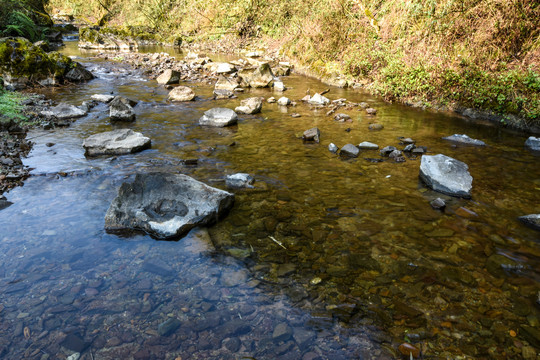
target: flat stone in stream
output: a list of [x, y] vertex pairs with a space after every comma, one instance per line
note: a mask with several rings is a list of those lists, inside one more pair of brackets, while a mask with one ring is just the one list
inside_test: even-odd
[[218, 127], [223, 127], [236, 124], [238, 119], [236, 112], [230, 109], [226, 108], [212, 108], [214, 109], [207, 110], [204, 114], [199, 120], [199, 125]]
[[225, 191], [213, 188], [188, 176], [180, 174], [154, 173], [136, 174], [134, 182], [122, 184], [116, 197], [111, 204], [105, 217], [105, 230], [113, 232], [118, 232], [128, 230], [140, 230], [160, 239], [166, 239], [182, 237], [194, 227], [209, 225], [215, 222], [229, 210], [234, 204], [234, 195]]
[[99, 102], [108, 103], [112, 101], [115, 97], [114, 95], [102, 94], [95, 94], [91, 96], [91, 99]]
[[472, 138], [467, 135], [463, 134], [455, 134], [450, 136], [444, 137], [442, 139], [466, 145], [483, 146], [487, 145], [483, 142], [483, 141], [475, 139]]
[[379, 149], [379, 146], [377, 144], [365, 141], [358, 145], [358, 148], [364, 150], [375, 150]]
[[142, 134], [129, 129], [120, 129], [93, 135], [84, 140], [83, 145], [85, 149], [85, 155], [88, 156], [111, 155], [121, 155], [134, 153], [151, 147], [151, 139], [142, 135]]
[[442, 154], [436, 155], [423, 155], [420, 167], [420, 177], [426, 185], [436, 191], [453, 196], [459, 197], [470, 198], [473, 178], [468, 171], [468, 166], [462, 162]]
[[73, 105], [61, 103], [56, 106], [47, 110], [42, 111], [40, 115], [49, 116], [53, 116], [59, 119], [67, 119], [78, 118], [87, 115], [87, 111]]

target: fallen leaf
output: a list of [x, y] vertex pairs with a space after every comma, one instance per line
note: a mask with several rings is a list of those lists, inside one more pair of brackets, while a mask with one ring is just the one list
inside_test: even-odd
[[25, 339], [29, 339], [30, 337], [30, 329], [28, 327], [24, 327], [24, 331], [23, 331]]

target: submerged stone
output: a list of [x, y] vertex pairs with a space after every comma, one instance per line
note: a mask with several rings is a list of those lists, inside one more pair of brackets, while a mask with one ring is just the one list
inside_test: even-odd
[[274, 329], [272, 336], [273, 340], [276, 342], [286, 341], [290, 339], [293, 335], [293, 331], [291, 327], [286, 323], [279, 323]]
[[426, 185], [436, 191], [450, 195], [459, 197], [470, 198], [473, 178], [468, 171], [468, 167], [465, 163], [444, 155], [439, 154], [434, 156], [424, 155], [422, 158], [420, 168], [420, 177]]
[[518, 217], [519, 220], [526, 225], [536, 230], [540, 230], [540, 214], [529, 214], [531, 215], [527, 215]]
[[170, 335], [176, 330], [180, 327], [181, 323], [177, 318], [169, 318], [169, 319], [162, 323], [158, 325], [158, 334], [161, 336], [166, 336]]
[[232, 188], [253, 188], [253, 186], [254, 178], [250, 175], [246, 173], [235, 173], [237, 174], [228, 175], [226, 178], [226, 183], [227, 187]]
[[188, 176], [180, 174], [154, 173], [136, 174], [133, 183], [124, 183], [119, 189], [118, 194], [111, 204], [105, 217], [105, 230], [115, 232], [126, 230], [139, 230], [144, 231], [157, 238], [162, 239], [178, 238], [184, 235], [196, 226], [210, 225], [216, 221], [232, 207], [234, 202], [234, 195], [225, 191], [213, 188]]
[[447, 137], [443, 137], [442, 139], [450, 141], [468, 145], [483, 146], [487, 145], [483, 142], [483, 141], [471, 138], [467, 135], [463, 134], [455, 134]]

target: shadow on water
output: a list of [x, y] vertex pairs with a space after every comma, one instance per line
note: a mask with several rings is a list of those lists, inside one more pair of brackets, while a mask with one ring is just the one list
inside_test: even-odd
[[[6, 194], [12, 205], [0, 211], [0, 292], [0, 352], [4, 358], [64, 358], [79, 351], [84, 359], [153, 358], [372, 359], [401, 357], [398, 345], [406, 341], [415, 344], [427, 358], [509, 358], [539, 350], [539, 234], [518, 223], [515, 217], [538, 211], [540, 176], [537, 156], [523, 149], [524, 136], [443, 114], [387, 104], [362, 92], [332, 88], [329, 97], [368, 102], [379, 111], [373, 118], [356, 108], [341, 111], [351, 116], [351, 123], [337, 123], [323, 110], [303, 104], [287, 108], [265, 103], [261, 114], [241, 117], [237, 127], [211, 130], [197, 125], [198, 118], [210, 107], [236, 107], [240, 99], [211, 101], [212, 87], [190, 83], [199, 98], [196, 102], [173, 104], [166, 102], [167, 91], [130, 68], [87, 57], [70, 45], [64, 52], [78, 56], [99, 78], [78, 87], [43, 90], [54, 99], [78, 105], [95, 93], [117, 93], [137, 100], [135, 124], [110, 124], [105, 105], [99, 105], [68, 128], [29, 133], [36, 145], [24, 163], [35, 170], [25, 185]], [[223, 189], [225, 175], [244, 171], [256, 177], [255, 189], [236, 191], [236, 204], [226, 218], [210, 229], [195, 229], [179, 241], [156, 241], [140, 233], [124, 238], [104, 232], [104, 215], [120, 184], [137, 172], [156, 171], [181, 172]], [[442, 153], [467, 163], [474, 178], [472, 200], [452, 198], [428, 190], [418, 179], [419, 158], [407, 158], [404, 163], [365, 161], [379, 156], [378, 151], [363, 151], [358, 159], [343, 160], [328, 151], [330, 141], [339, 146], [367, 141], [400, 147], [399, 137], [411, 137], [433, 154]], [[81, 146], [84, 137], [119, 127], [129, 127], [152, 138], [152, 149], [133, 155], [87, 159]], [[283, 94], [294, 100], [327, 87], [315, 80], [295, 75], [283, 79], [289, 90]], [[484, 148], [456, 146], [440, 137], [462, 132], [489, 144]], [[321, 144], [305, 144], [299, 138], [304, 130], [316, 126], [321, 130]], [[282, 96], [267, 89], [252, 89], [238, 96]], [[438, 196], [448, 201], [445, 212], [433, 210], [428, 203]], [[385, 125], [381, 132], [367, 130], [372, 121]], [[186, 165], [186, 159], [197, 159], [197, 166]]]

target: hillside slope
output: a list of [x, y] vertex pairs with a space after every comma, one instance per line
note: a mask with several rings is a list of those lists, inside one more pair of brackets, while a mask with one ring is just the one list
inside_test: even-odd
[[54, 11], [66, 11], [93, 22], [109, 21], [113, 25], [149, 25], [164, 39], [171, 39], [181, 35], [186, 41], [237, 36], [250, 39], [253, 43], [277, 46], [282, 54], [322, 76], [341, 76], [363, 83], [367, 89], [388, 99], [428, 106], [467, 107], [492, 111], [507, 116], [502, 120], [523, 128], [540, 126], [540, 4], [535, 0], [360, 0], [299, 1], [291, 3], [283, 0], [215, 0], [138, 0], [134, 2], [125, 0], [50, 0]]

